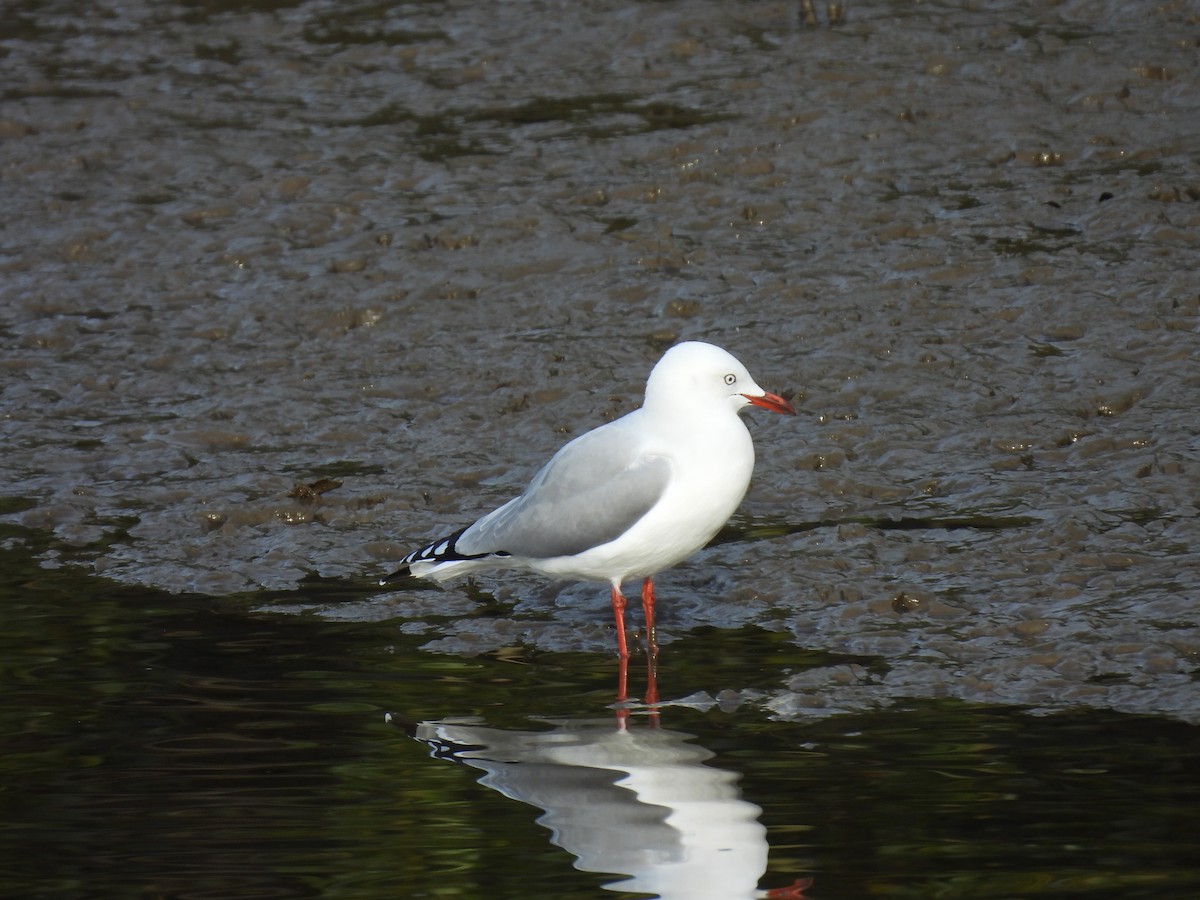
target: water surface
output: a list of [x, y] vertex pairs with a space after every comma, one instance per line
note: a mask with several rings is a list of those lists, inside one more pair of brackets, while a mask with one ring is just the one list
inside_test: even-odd
[[[479, 727], [497, 742], [608, 720], [616, 676], [605, 591], [501, 574], [447, 589], [379, 593], [373, 580], [406, 550], [507, 500], [563, 440], [636, 406], [649, 367], [675, 339], [706, 339], [730, 348], [764, 386], [796, 401], [798, 418], [751, 417], [759, 464], [744, 507], [712, 546], [659, 579], [662, 713], [631, 712], [626, 728], [724, 775], [696, 769], [748, 833], [766, 834], [765, 890], [813, 877], [809, 895], [1194, 897], [1194, 733], [1200, 715], [1196, 483], [1200, 454], [1197, 19], [1191, 4], [855, 2], [806, 26], [797, 4], [766, 2], [267, 2], [22, 2], [0, 16], [0, 520], [5, 530], [3, 697], [9, 815], [5, 889], [15, 896], [595, 896], [630, 873], [577, 869], [523, 789], [505, 795], [457, 750], [433, 759], [420, 728]], [[579, 777], [629, 801], [604, 766]]]

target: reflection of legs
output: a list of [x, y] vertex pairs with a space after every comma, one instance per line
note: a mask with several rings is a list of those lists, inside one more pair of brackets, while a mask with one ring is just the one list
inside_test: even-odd
[[813, 877], [797, 879], [792, 885], [769, 890], [760, 895], [771, 900], [810, 900], [802, 893], [813, 884]]
[[646, 700], [647, 704], [656, 704], [659, 699], [656, 679], [658, 648], [656, 638], [656, 629], [654, 617], [654, 608], [655, 598], [652, 578], [644, 578], [642, 589], [642, 600], [647, 632], [647, 679]]

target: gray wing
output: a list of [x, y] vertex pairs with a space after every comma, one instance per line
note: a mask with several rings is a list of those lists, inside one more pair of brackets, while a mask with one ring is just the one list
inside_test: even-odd
[[666, 489], [672, 468], [665, 457], [640, 455], [633, 451], [626, 429], [615, 422], [584, 435], [563, 447], [537, 474], [523, 494], [466, 528], [458, 542], [458, 551], [465, 554], [496, 553], [538, 559], [576, 554], [611, 541], [626, 531], [659, 501]]

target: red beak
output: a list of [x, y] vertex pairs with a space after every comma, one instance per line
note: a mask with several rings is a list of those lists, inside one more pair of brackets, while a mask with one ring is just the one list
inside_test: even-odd
[[789, 415], [796, 415], [796, 411], [792, 404], [778, 395], [767, 392], [760, 396], [755, 396], [747, 394], [742, 394], [751, 404], [779, 413]]

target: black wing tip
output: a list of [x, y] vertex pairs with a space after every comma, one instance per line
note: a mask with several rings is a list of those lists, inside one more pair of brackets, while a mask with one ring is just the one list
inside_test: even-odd
[[407, 581], [416, 579], [411, 570], [412, 563], [429, 563], [433, 564], [459, 562], [492, 558], [502, 558], [512, 556], [508, 551], [492, 551], [475, 554], [460, 553], [457, 548], [457, 541], [468, 528], [464, 527], [447, 537], [437, 540], [402, 559], [400, 567], [395, 571], [379, 579], [379, 586], [384, 587], [398, 581]]
[[412, 578], [410, 566], [406, 565], [389, 574], [380, 578], [378, 583], [380, 587], [386, 587], [396, 582]]

